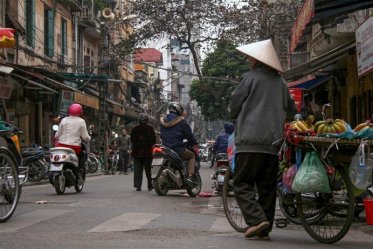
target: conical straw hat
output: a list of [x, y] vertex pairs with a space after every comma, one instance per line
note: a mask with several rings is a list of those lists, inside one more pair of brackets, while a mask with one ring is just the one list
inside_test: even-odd
[[267, 40], [261, 41], [241, 46], [236, 48], [238, 50], [246, 55], [255, 59], [271, 67], [280, 72], [283, 72], [283, 70], [278, 57], [271, 40], [269, 39]]

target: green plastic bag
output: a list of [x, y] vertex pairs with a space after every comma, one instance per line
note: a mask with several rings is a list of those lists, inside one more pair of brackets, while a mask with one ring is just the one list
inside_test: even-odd
[[292, 189], [294, 192], [307, 193], [319, 192], [330, 193], [331, 191], [327, 174], [326, 170], [319, 157], [315, 150], [311, 152], [307, 152], [303, 161], [300, 167], [295, 176], [294, 180], [292, 184]]

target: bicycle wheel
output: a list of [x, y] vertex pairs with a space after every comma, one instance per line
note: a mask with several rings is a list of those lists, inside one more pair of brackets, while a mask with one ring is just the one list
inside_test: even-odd
[[[279, 202], [279, 206], [281, 211], [287, 220], [297, 225], [301, 225], [302, 223], [300, 218], [298, 214], [298, 210], [297, 206], [296, 197], [299, 193], [288, 192], [287, 193], [283, 185], [278, 184], [277, 191]], [[325, 213], [325, 208], [321, 206], [307, 206], [309, 207], [304, 207], [303, 212], [306, 219], [308, 223], [314, 223], [320, 220], [324, 217]], [[318, 196], [317, 193], [310, 193], [308, 194], [302, 194], [298, 197], [303, 201], [311, 201], [319, 197]]]
[[224, 211], [228, 221], [233, 228], [237, 231], [240, 232], [244, 232], [246, 231], [248, 227], [245, 221], [241, 211], [235, 199], [234, 194], [232, 190], [233, 184], [233, 174], [231, 173], [231, 169], [229, 166], [225, 174], [223, 186], [222, 191], [222, 199]]
[[15, 163], [12, 159], [7, 152], [3, 151], [4, 149], [0, 148], [0, 223], [7, 221], [13, 214], [17, 206], [20, 195], [20, 187], [18, 177], [18, 173], [17, 168]]
[[[342, 239], [350, 228], [354, 217], [355, 199], [352, 193], [352, 184], [346, 171], [342, 166], [336, 168], [335, 173], [329, 176], [329, 182], [332, 192], [330, 193], [318, 193], [316, 198], [307, 200], [299, 198], [302, 195], [297, 195], [297, 201], [298, 213], [303, 226], [309, 235], [316, 240], [322, 243], [334, 243]], [[318, 210], [319, 214], [316, 219], [311, 222], [307, 219], [307, 212], [314, 209]], [[323, 213], [319, 211], [323, 209]]]

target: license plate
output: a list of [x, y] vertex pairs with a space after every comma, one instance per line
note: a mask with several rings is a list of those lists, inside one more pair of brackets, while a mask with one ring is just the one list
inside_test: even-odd
[[52, 164], [50, 167], [50, 171], [61, 171], [63, 167], [62, 163], [61, 165], [56, 165]]
[[162, 165], [163, 161], [163, 158], [154, 158], [152, 161], [152, 166], [157, 166]]
[[152, 166], [151, 171], [151, 177], [153, 178], [157, 177], [159, 171], [161, 167], [162, 166]]
[[218, 179], [217, 177], [218, 183], [223, 183], [224, 181], [224, 177], [226, 176], [222, 175], [218, 175]]

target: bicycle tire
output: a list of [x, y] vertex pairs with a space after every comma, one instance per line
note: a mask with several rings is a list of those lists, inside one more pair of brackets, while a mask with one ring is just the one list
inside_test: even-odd
[[230, 193], [232, 192], [232, 178], [233, 178], [230, 167], [229, 166], [225, 174], [222, 191], [222, 200], [223, 204], [224, 212], [228, 221], [233, 228], [234, 229], [239, 232], [244, 232], [247, 230], [248, 226], [245, 221], [241, 211], [235, 199], [234, 194]]
[[[304, 228], [310, 236], [318, 242], [330, 244], [337, 242], [343, 238], [349, 230], [353, 221], [355, 209], [355, 199], [353, 195], [351, 182], [347, 172], [343, 167], [339, 166], [332, 175], [329, 176], [329, 182], [332, 192], [330, 193], [320, 193], [318, 198], [311, 201], [305, 201], [300, 199], [300, 195], [297, 195], [297, 199], [298, 213]], [[304, 210], [309, 206], [315, 206], [324, 207], [325, 211], [321, 217], [322, 218], [312, 222], [307, 221]]]
[[[0, 148], [0, 223], [7, 221], [13, 214], [17, 206], [20, 196], [20, 188], [18, 176], [18, 170], [15, 163], [12, 158], [8, 155], [8, 151], [4, 151], [4, 148]], [[9, 173], [10, 177], [6, 175]]]

